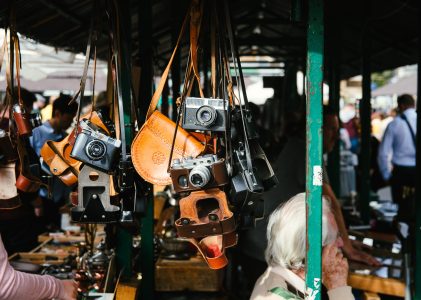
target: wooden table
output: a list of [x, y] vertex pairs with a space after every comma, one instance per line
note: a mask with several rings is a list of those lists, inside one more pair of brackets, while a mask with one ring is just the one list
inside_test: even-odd
[[201, 256], [195, 256], [187, 260], [171, 260], [159, 258], [156, 264], [155, 271], [155, 280], [156, 290], [161, 292], [168, 291], [196, 291], [211, 292], [220, 291], [222, 284], [222, 280], [223, 270], [211, 270]]
[[[405, 291], [404, 272], [403, 267], [404, 263], [402, 254], [393, 253], [388, 249], [392, 249], [392, 244], [398, 242], [396, 236], [392, 234], [379, 233], [373, 232], [365, 232], [358, 237], [361, 238], [361, 237], [374, 239], [374, 243], [377, 244], [377, 248], [371, 248], [369, 252], [374, 256], [382, 259], [384, 264], [383, 269], [370, 267], [350, 261], [350, 273], [348, 279], [348, 284], [353, 288], [368, 292], [401, 297], [405, 297]], [[384, 247], [379, 247], [379, 243], [383, 246]]]

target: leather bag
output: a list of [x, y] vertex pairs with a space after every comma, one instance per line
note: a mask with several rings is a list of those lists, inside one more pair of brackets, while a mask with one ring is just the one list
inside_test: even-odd
[[[156, 110], [145, 123], [135, 138], [132, 144], [131, 152], [134, 167], [141, 177], [152, 184], [163, 185], [171, 184], [171, 179], [168, 170], [169, 161], [171, 153], [172, 143], [174, 132], [176, 128], [175, 123]], [[203, 152], [204, 146], [193, 136], [179, 127], [177, 131], [172, 158], [177, 159], [190, 156], [195, 158]]]

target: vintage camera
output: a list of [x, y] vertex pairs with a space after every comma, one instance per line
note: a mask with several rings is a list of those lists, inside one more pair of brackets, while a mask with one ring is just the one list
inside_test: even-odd
[[244, 148], [241, 144], [238, 150], [234, 150], [234, 160], [235, 164], [234, 169], [236, 173], [231, 179], [231, 186], [230, 199], [233, 205], [238, 206], [242, 206], [246, 200], [250, 197], [250, 194], [260, 194], [264, 192], [264, 187], [261, 179], [258, 174], [254, 169], [250, 169], [247, 164], [247, 160], [246, 153]]
[[216, 155], [209, 154], [195, 158], [178, 159], [174, 160], [170, 172], [175, 192], [185, 192], [205, 189], [222, 186], [228, 184], [228, 178], [227, 171], [224, 159], [218, 159]]
[[28, 114], [25, 111], [23, 107], [22, 107], [18, 104], [17, 104], [13, 106], [13, 115], [16, 125], [18, 133], [21, 136], [27, 136], [31, 135], [32, 131], [32, 128], [30, 123]]
[[34, 128], [38, 127], [42, 125], [42, 121], [41, 117], [39, 113], [31, 113], [29, 116], [29, 121], [32, 127], [33, 128]]
[[[250, 140], [258, 139], [259, 135], [254, 122], [252, 114], [250, 110], [245, 108], [241, 109], [237, 106], [232, 112], [231, 117], [232, 115], [232, 119], [231, 136], [233, 141], [237, 141], [240, 139], [244, 139], [244, 127], [247, 134], [247, 138]], [[243, 121], [244, 118], [244, 123]]]
[[81, 130], [77, 137], [70, 156], [93, 167], [106, 172], [110, 172], [113, 168], [120, 152], [121, 141], [110, 137], [103, 133], [102, 129], [85, 119], [79, 122], [80, 131]]
[[230, 108], [227, 100], [219, 99], [203, 98], [187, 97], [183, 103], [183, 117], [182, 128], [189, 130], [196, 130], [218, 132], [224, 132], [226, 129], [227, 110]]

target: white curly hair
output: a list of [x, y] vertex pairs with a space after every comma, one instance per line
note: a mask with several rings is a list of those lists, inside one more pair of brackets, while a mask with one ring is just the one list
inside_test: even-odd
[[[285, 203], [281, 205], [270, 215], [267, 230], [267, 235], [268, 245], [265, 252], [266, 260], [269, 266], [279, 266], [293, 270], [297, 270], [305, 267], [306, 249], [306, 214], [305, 193], [300, 193], [293, 197]], [[334, 230], [329, 224], [327, 214], [331, 213], [330, 202], [323, 196], [322, 240], [323, 246], [331, 243], [335, 241], [337, 237], [337, 230]]]

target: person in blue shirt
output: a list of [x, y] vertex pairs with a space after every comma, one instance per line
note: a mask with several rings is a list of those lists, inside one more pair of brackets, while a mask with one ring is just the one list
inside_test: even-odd
[[[77, 112], [77, 104], [75, 103], [69, 105], [69, 103], [72, 98], [70, 96], [61, 94], [54, 102], [51, 119], [46, 121], [40, 126], [34, 129], [30, 141], [33, 148], [39, 157], [41, 149], [47, 140], [60, 141], [67, 135], [66, 130], [70, 127]], [[52, 227], [60, 227], [60, 219], [59, 208], [68, 201], [71, 188], [68, 187], [63, 183], [58, 178], [54, 177], [50, 188], [52, 188], [51, 199], [48, 195], [47, 189], [41, 187], [39, 194], [42, 200], [43, 213], [47, 226], [52, 225]], [[43, 167], [44, 172], [49, 172], [48, 167]]]
[[380, 145], [377, 158], [380, 171], [384, 180], [391, 183], [393, 201], [399, 205], [399, 210], [398, 217], [411, 211], [411, 205], [413, 205], [409, 199], [413, 197], [415, 186], [416, 164], [416, 145], [415, 140], [417, 128], [417, 114], [415, 110], [415, 102], [412, 95], [404, 94], [398, 97], [398, 108], [399, 114], [387, 127]]

